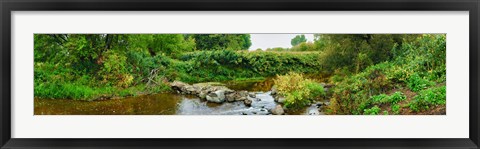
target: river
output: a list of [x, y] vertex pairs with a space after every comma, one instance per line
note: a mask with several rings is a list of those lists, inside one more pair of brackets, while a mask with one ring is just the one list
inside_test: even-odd
[[[151, 95], [146, 95], [98, 101], [81, 101], [66, 99], [34, 99], [34, 114], [37, 115], [265, 115], [269, 113], [267, 109], [273, 109], [278, 103], [274, 102], [273, 98], [270, 94], [270, 90], [273, 85], [273, 81], [270, 77], [269, 79], [257, 81], [248, 81], [224, 82], [227, 87], [234, 90], [246, 90], [250, 92], [255, 92], [258, 100], [253, 100], [251, 107], [245, 106], [242, 101], [232, 102], [226, 102], [221, 104], [213, 103], [202, 100], [195, 96], [189, 95], [183, 95], [172, 93], [163, 93]], [[308, 107], [304, 109], [296, 111], [286, 111], [290, 115], [299, 115], [306, 114], [312, 107]]]

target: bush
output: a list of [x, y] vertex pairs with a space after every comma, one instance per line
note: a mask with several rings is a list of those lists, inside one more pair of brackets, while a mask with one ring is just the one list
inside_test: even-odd
[[400, 105], [396, 104], [393, 104], [391, 107], [392, 112], [395, 114], [399, 114], [400, 110]]
[[309, 89], [311, 93], [310, 97], [314, 98], [318, 98], [325, 95], [324, 87], [320, 84], [312, 81], [308, 81], [306, 84], [306, 88], [308, 91]]
[[446, 103], [446, 86], [441, 86], [443, 87], [439, 87], [431, 88], [420, 91], [418, 95], [414, 97], [413, 101], [409, 103], [409, 108], [414, 111], [418, 111], [425, 110], [429, 109], [432, 106], [441, 105], [445, 105]]
[[415, 74], [411, 75], [408, 80], [407, 85], [411, 90], [415, 92], [426, 88], [434, 84], [432, 83], [434, 82], [430, 82], [430, 81], [420, 77], [416, 72]]
[[277, 78], [273, 81], [280, 95], [285, 96], [286, 101], [285, 102], [285, 106], [288, 108], [298, 109], [308, 105], [314, 100], [319, 98], [321, 96], [325, 95], [324, 89], [322, 85], [311, 80], [307, 79], [301, 74], [292, 72], [282, 76], [277, 76]]
[[375, 106], [369, 109], [365, 109], [363, 114], [366, 115], [378, 115], [381, 110], [378, 106]]
[[379, 95], [371, 96], [372, 101], [375, 103], [381, 104], [385, 104], [389, 102], [389, 96], [385, 94], [381, 94]]
[[215, 51], [201, 51], [186, 53], [182, 55], [180, 60], [191, 63], [193, 68], [191, 71], [184, 71], [191, 77], [184, 80], [211, 81], [222, 81], [233, 80], [237, 78], [249, 78], [266, 77], [286, 74], [289, 72], [305, 73], [312, 74], [317, 74], [322, 73], [318, 70], [323, 70], [321, 64], [318, 60], [319, 56], [318, 52], [270, 52], [272, 51], [262, 52], [234, 51], [229, 50], [219, 50]]
[[[384, 93], [392, 88], [391, 82], [384, 73], [384, 69], [388, 69], [387, 65], [381, 64], [377, 64], [379, 65], [374, 65], [367, 68], [362, 72], [351, 76], [345, 76], [345, 78], [339, 82], [334, 83], [337, 84], [333, 90], [333, 98], [331, 99], [332, 103], [329, 107], [333, 113], [340, 114], [362, 114], [367, 107], [372, 103], [371, 97], [370, 96]], [[374, 97], [379, 101], [384, 99], [379, 99], [382, 97]], [[385, 100], [380, 102], [386, 102]]]
[[401, 92], [396, 92], [389, 97], [389, 102], [393, 104], [397, 104], [397, 103], [406, 99], [406, 96]]

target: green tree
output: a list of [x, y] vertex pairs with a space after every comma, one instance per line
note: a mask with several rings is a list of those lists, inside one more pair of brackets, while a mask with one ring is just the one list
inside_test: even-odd
[[162, 54], [170, 56], [176, 56], [181, 53], [194, 51], [195, 47], [195, 43], [193, 37], [187, 36], [180, 34], [139, 34], [135, 35], [130, 35], [131, 48], [139, 50], [148, 50], [151, 56], [156, 56], [154, 55]]
[[420, 36], [416, 34], [367, 34], [330, 34], [324, 35], [315, 35], [315, 45], [323, 51], [321, 61], [326, 65], [328, 70], [342, 69], [344, 67], [353, 72], [358, 72], [370, 65], [379, 63], [393, 58], [395, 53], [394, 47], [400, 45], [404, 42], [409, 42]]
[[307, 38], [306, 40], [305, 35], [301, 34], [303, 35], [299, 35], [295, 36], [292, 40], [291, 38], [291, 45], [294, 46], [298, 45], [299, 44], [307, 41]]
[[250, 35], [248, 34], [196, 34], [192, 35], [195, 40], [196, 45], [196, 49], [201, 50], [247, 50], [251, 45]]

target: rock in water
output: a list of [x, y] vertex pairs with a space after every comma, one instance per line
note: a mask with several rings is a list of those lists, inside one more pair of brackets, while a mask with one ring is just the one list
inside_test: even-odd
[[275, 86], [274, 85], [271, 89], [271, 93], [269, 94], [273, 95], [276, 95], [277, 94], [277, 90]]
[[186, 86], [185, 85], [185, 90], [187, 91], [184, 91], [188, 94], [196, 94], [197, 93], [197, 89], [194, 87], [190, 85]]
[[206, 97], [207, 101], [211, 102], [220, 103], [224, 102], [225, 100], [225, 90], [220, 90], [213, 92], [207, 95]]
[[282, 96], [275, 96], [274, 101], [278, 102], [279, 103], [284, 103], [286, 100], [286, 98]]
[[234, 102], [235, 100], [235, 93], [228, 93], [230, 94], [226, 94], [226, 100], [229, 102]]
[[277, 105], [273, 110], [272, 108], [272, 114], [276, 115], [280, 115], [284, 114], [284, 111], [281, 105]]
[[249, 97], [254, 98], [256, 98], [256, 94], [252, 92], [248, 93], [249, 95]]
[[243, 101], [249, 99], [246, 97], [241, 97], [239, 98], [234, 99], [238, 101]]
[[198, 95], [199, 98], [202, 99], [206, 99], [208, 93], [209, 92], [205, 91], [202, 90]]
[[185, 86], [189, 86], [188, 84], [180, 81], [175, 81], [173, 82], [169, 85], [173, 88], [172, 89], [179, 91], [185, 90], [184, 89]]
[[238, 93], [240, 97], [248, 97], [248, 92], [246, 91], [240, 91], [236, 92]]
[[249, 99], [245, 99], [247, 100], [244, 100], [244, 104], [247, 106], [251, 106], [251, 105], [253, 101]]

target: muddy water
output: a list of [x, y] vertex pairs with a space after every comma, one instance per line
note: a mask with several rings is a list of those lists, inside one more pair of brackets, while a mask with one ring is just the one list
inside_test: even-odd
[[[234, 102], [230, 103], [226, 102], [221, 104], [211, 103], [193, 96], [187, 95], [181, 95], [173, 93], [166, 93], [123, 98], [100, 101], [78, 101], [67, 99], [34, 99], [34, 114], [37, 115], [263, 115], [268, 114], [268, 109], [273, 109], [278, 103], [275, 102], [269, 91], [273, 85], [273, 82], [271, 78], [261, 81], [228, 82], [224, 84], [228, 87], [235, 90], [247, 90], [253, 92], [255, 92], [258, 99], [254, 100], [251, 107], [247, 107], [241, 102]], [[288, 114], [306, 114], [305, 110], [287, 113]]]
[[149, 95], [133, 97], [128, 97], [121, 99], [115, 99], [100, 101], [78, 101], [67, 99], [35, 99], [34, 104], [34, 114], [37, 115], [169, 115], [176, 114], [177, 110], [177, 103], [181, 102], [183, 97], [175, 94], [169, 93], [165, 93], [163, 94]]

